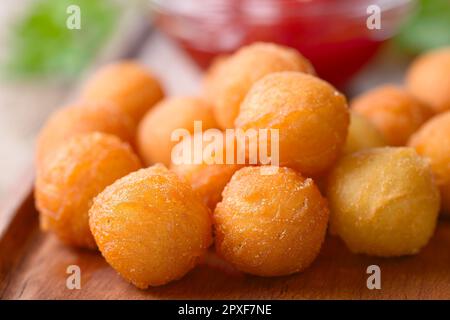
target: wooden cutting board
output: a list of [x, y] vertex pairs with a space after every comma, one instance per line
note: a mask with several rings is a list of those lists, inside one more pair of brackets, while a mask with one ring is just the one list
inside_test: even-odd
[[[8, 197], [8, 206], [0, 209], [0, 299], [450, 299], [450, 221], [441, 221], [431, 242], [417, 256], [389, 259], [374, 258], [351, 254], [339, 239], [332, 237], [327, 238], [318, 258], [309, 269], [302, 273], [286, 277], [268, 278], [255, 277], [238, 273], [218, 258], [212, 250], [201, 264], [182, 279], [162, 287], [140, 290], [123, 280], [104, 260], [98, 252], [71, 249], [60, 244], [54, 236], [40, 232], [38, 225], [38, 216], [33, 204], [32, 189], [33, 174], [30, 170]], [[197, 90], [200, 75], [198, 70], [165, 38], [156, 33], [144, 47], [138, 58], [148, 65], [160, 75], [170, 94], [189, 94]], [[66, 287], [67, 269], [71, 265], [78, 265], [81, 271], [81, 289], [70, 290]], [[381, 290], [369, 290], [366, 285], [368, 276], [367, 267], [375, 264], [381, 268]]]
[[[202, 263], [182, 279], [165, 286], [144, 290], [140, 290], [125, 281], [109, 266], [98, 252], [71, 249], [64, 246], [53, 236], [39, 231], [37, 213], [34, 207], [33, 198], [30, 193], [15, 211], [11, 222], [0, 240], [0, 299], [450, 299], [450, 221], [441, 221], [431, 242], [418, 255], [410, 257], [383, 259], [351, 254], [339, 239], [332, 237], [327, 238], [318, 258], [309, 269], [302, 273], [290, 276], [271, 278], [264, 278], [246, 275], [237, 272], [223, 262], [211, 251]], [[367, 267], [375, 264], [381, 268], [381, 290], [369, 290], [365, 284], [369, 275], [366, 272]], [[78, 265], [81, 271], [81, 289], [70, 290], [66, 287], [67, 269], [71, 265]]]

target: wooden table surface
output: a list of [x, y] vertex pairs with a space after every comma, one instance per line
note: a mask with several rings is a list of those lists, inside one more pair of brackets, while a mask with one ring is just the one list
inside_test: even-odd
[[[450, 221], [441, 221], [431, 242], [416, 256], [384, 259], [351, 254], [339, 239], [332, 237], [327, 238], [317, 260], [305, 272], [286, 277], [266, 278], [245, 275], [237, 272], [223, 262], [211, 251], [203, 262], [186, 276], [180, 280], [161, 287], [140, 290], [124, 281], [105, 261], [98, 252], [71, 249], [64, 246], [52, 235], [41, 233], [37, 228], [37, 215], [34, 211], [33, 200], [29, 198], [18, 212], [23, 216], [16, 221], [16, 231], [9, 234], [9, 239], [17, 245], [10, 248], [10, 258], [18, 257], [13, 270], [4, 280], [0, 288], [0, 299], [450, 299]], [[66, 286], [67, 275], [66, 270], [69, 265], [78, 265], [81, 271], [81, 290], [69, 290]], [[369, 290], [366, 285], [368, 275], [365, 270], [371, 265], [378, 265], [381, 270], [381, 290]]]
[[[110, 268], [98, 253], [66, 248], [51, 235], [42, 234], [37, 227], [37, 216], [30, 193], [33, 176], [33, 169], [23, 170], [22, 178], [4, 195], [4, 201], [0, 205], [0, 299], [179, 299], [244, 299], [388, 299], [392, 298], [407, 299], [450, 299], [450, 222], [441, 222], [431, 243], [418, 256], [392, 259], [380, 259], [351, 254], [339, 239], [331, 237], [327, 239], [319, 257], [310, 268], [303, 273], [287, 277], [263, 278], [240, 274], [225, 264], [211, 252], [204, 262], [181, 280], [162, 287], [141, 291], [127, 283]], [[196, 94], [199, 89], [201, 72], [176, 45], [158, 32], [153, 32], [141, 45], [136, 57], [151, 68], [159, 76], [170, 95]], [[8, 153], [11, 163], [23, 159], [21, 166], [31, 162], [34, 135], [49, 111], [71, 98], [75, 93], [74, 88], [62, 87], [46, 101], [47, 109], [27, 109], [25, 101], [21, 101], [20, 113], [8, 110], [10, 119], [21, 121], [23, 115], [28, 114], [34, 122], [21, 144], [11, 139], [11, 145], [19, 144], [22, 151]], [[399, 82], [404, 65], [385, 59], [388, 50], [382, 52], [378, 59], [355, 79], [349, 90], [353, 94], [385, 81]], [[66, 268], [70, 265], [79, 265], [82, 273], [82, 287], [79, 291], [66, 289]], [[382, 290], [368, 290], [366, 268], [373, 264], [381, 266]], [[0, 92], [8, 92], [9, 97], [19, 93], [5, 85]], [[395, 70], [382, 79], [379, 70]], [[39, 102], [36, 94], [29, 97], [32, 101]], [[113, 59], [114, 55], [102, 60], [100, 64]], [[114, 44], [110, 51], [119, 52]], [[393, 63], [397, 66], [392, 69], [388, 66]]]

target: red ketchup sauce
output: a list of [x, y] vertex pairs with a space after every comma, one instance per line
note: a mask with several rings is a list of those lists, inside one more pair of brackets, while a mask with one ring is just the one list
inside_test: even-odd
[[369, 15], [366, 10], [368, 6], [377, 2], [372, 0], [225, 0], [213, 0], [216, 9], [200, 15], [183, 15], [173, 16], [164, 13], [156, 15], [156, 23], [179, 43], [202, 68], [206, 68], [216, 55], [231, 53], [243, 45], [258, 41], [274, 42], [296, 48], [312, 62], [319, 76], [339, 87], [343, 86], [377, 51], [380, 46], [391, 34], [394, 25], [405, 8], [399, 6], [382, 10], [382, 30], [369, 30], [366, 23]]

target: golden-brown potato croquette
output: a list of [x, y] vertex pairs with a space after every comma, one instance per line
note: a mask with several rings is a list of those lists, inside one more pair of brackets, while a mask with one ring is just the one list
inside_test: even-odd
[[384, 257], [408, 255], [417, 253], [426, 245], [433, 234], [436, 224], [439, 208], [439, 192], [433, 179], [431, 171], [428, 165], [412, 148], [402, 147], [385, 147], [364, 150], [354, 153], [342, 158], [331, 174], [328, 180], [327, 193], [331, 213], [330, 222], [331, 233], [336, 234], [344, 241], [352, 252]]
[[214, 214], [216, 250], [219, 254], [238, 269], [244, 272], [262, 276], [275, 276], [286, 275], [302, 271], [312, 263], [318, 254], [325, 236], [328, 220], [328, 210], [325, 199], [321, 195], [311, 178], [306, 179], [291, 169], [280, 167], [276, 173], [267, 175], [261, 174], [261, 167], [246, 167], [236, 172], [223, 192], [223, 199], [217, 206]]
[[103, 100], [113, 101], [119, 109], [130, 116], [137, 124], [146, 112], [156, 103], [164, 97], [163, 90], [159, 82], [144, 66], [132, 61], [121, 61], [105, 66], [96, 72], [88, 81], [81, 94], [83, 98], [89, 101]]
[[406, 79], [406, 84], [409, 91], [420, 100], [426, 103], [437, 113], [450, 110], [450, 47], [445, 47], [426, 53], [415, 60], [409, 68]]
[[66, 143], [73, 137], [77, 135], [95, 132], [100, 132], [115, 135], [124, 141], [134, 145], [136, 127], [132, 119], [121, 111], [114, 107], [112, 102], [93, 102], [81, 101], [67, 107], [59, 109], [52, 114], [41, 130], [38, 137], [36, 151], [36, 167], [39, 169], [52, 155], [60, 146]]
[[77, 135], [58, 149], [42, 170], [38, 171], [35, 187], [36, 206], [40, 214], [41, 229], [52, 231], [66, 244], [79, 247], [96, 248], [95, 243], [90, 231], [88, 221], [88, 212], [94, 197], [106, 187], [117, 179], [131, 172], [141, 168], [140, 161], [128, 145], [114, 136], [100, 133]]
[[224, 54], [223, 54], [214, 58], [205, 73], [202, 80], [203, 86], [204, 87], [208, 86], [211, 83], [218, 81], [220, 81], [220, 79], [215, 79], [215, 77], [219, 77], [221, 76], [221, 72], [223, 72], [221, 69], [226, 66], [225, 62], [229, 59], [230, 55]]
[[270, 43], [256, 43], [243, 47], [235, 53], [216, 64], [213, 65], [214, 69], [205, 80], [205, 95], [214, 108], [214, 112], [216, 120], [221, 128], [233, 128], [234, 121], [239, 112], [239, 106], [252, 85], [257, 81], [270, 73], [284, 71], [296, 71], [314, 74], [314, 70], [310, 62], [294, 49]]
[[317, 175], [327, 170], [335, 161], [341, 153], [346, 139], [349, 122], [349, 114], [345, 97], [325, 81], [310, 75], [298, 72], [282, 72], [271, 74], [258, 81], [252, 88], [242, 103], [239, 115], [235, 122], [236, 127], [244, 130], [253, 129], [279, 129], [279, 153], [280, 165], [290, 167], [306, 175]]
[[[216, 155], [215, 149], [211, 147], [212, 141], [204, 141], [205, 137], [200, 137], [203, 141], [201, 150], [202, 154], [202, 158], [200, 163], [195, 163], [192, 155], [187, 163], [172, 163], [170, 169], [174, 172], [188, 181], [191, 185], [194, 191], [196, 191], [208, 207], [213, 210], [218, 202], [222, 199], [221, 195], [224, 188], [236, 171], [244, 166], [244, 164], [238, 164], [236, 156], [236, 142], [227, 148], [225, 135], [221, 132], [220, 136], [223, 142], [222, 144], [223, 148]], [[231, 152], [234, 160], [232, 163], [227, 164], [226, 159], [228, 152]], [[183, 140], [173, 148], [183, 148]], [[194, 144], [191, 142], [191, 152], [195, 152]], [[195, 136], [191, 136], [191, 141], [194, 141]]]
[[387, 143], [393, 146], [400, 146], [405, 145], [410, 135], [416, 131], [432, 114], [429, 108], [417, 100], [403, 89], [392, 85], [385, 85], [369, 91], [355, 98], [351, 103], [351, 109], [363, 116], [373, 123], [378, 130], [382, 133]]
[[193, 268], [206, 251], [212, 240], [211, 220], [209, 211], [187, 183], [161, 165], [156, 165], [149, 168], [132, 173], [114, 183], [97, 196], [90, 211], [90, 227], [99, 248], [108, 263], [126, 279], [138, 287], [144, 289], [150, 286], [158, 286], [180, 278]]
[[450, 111], [447, 111], [432, 118], [421, 127], [411, 138], [409, 142], [409, 146], [414, 147], [418, 153], [429, 161], [437, 183], [440, 188], [441, 192], [442, 209], [445, 214], [450, 214]]
[[194, 121], [201, 121], [202, 130], [216, 127], [216, 123], [210, 107], [206, 102], [199, 98], [191, 97], [174, 97], [163, 100], [145, 115], [138, 128], [137, 141], [139, 152], [147, 166], [156, 163], [162, 163], [168, 167], [171, 162], [171, 151], [178, 141], [173, 141], [171, 136], [175, 129], [185, 129], [192, 133], [194, 132]]
[[350, 111], [350, 124], [347, 137], [345, 146], [343, 152], [344, 155], [352, 153], [361, 150], [369, 148], [381, 147], [386, 145], [385, 141], [382, 134], [378, 130], [371, 122], [362, 116], [358, 114], [353, 111]]

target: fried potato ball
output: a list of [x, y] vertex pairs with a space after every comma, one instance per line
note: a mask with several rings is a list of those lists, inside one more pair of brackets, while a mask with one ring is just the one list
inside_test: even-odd
[[331, 212], [330, 219], [331, 232], [338, 235], [346, 244], [352, 252], [384, 257], [398, 256], [416, 254], [426, 245], [433, 234], [436, 224], [439, 208], [439, 192], [433, 179], [431, 171], [427, 163], [412, 148], [402, 147], [386, 147], [362, 150], [344, 157], [334, 169], [328, 180], [327, 194]]
[[201, 121], [202, 130], [206, 130], [210, 128], [214, 128], [216, 124], [211, 108], [206, 102], [199, 98], [193, 97], [174, 97], [163, 100], [145, 115], [138, 127], [137, 142], [139, 152], [147, 166], [156, 163], [162, 163], [169, 167], [171, 160], [171, 151], [177, 142], [171, 140], [171, 134], [177, 129], [185, 129], [192, 133], [194, 132], [194, 121]]
[[88, 101], [103, 100], [107, 100], [115, 102], [118, 108], [127, 114], [137, 123], [149, 109], [164, 97], [164, 92], [159, 82], [152, 73], [147, 70], [144, 66], [132, 61], [121, 61], [105, 66], [99, 70], [88, 80], [86, 85], [82, 91], [82, 97]]
[[312, 263], [319, 253], [326, 232], [329, 214], [326, 202], [313, 182], [310, 178], [306, 179], [292, 169], [280, 167], [276, 173], [267, 175], [261, 174], [261, 167], [246, 167], [236, 172], [229, 183], [225, 188], [222, 202], [218, 203], [214, 214], [216, 250], [219, 254], [238, 269], [244, 272], [261, 276], [276, 276], [287, 275], [304, 270]]
[[424, 124], [409, 140], [408, 145], [415, 148], [418, 153], [429, 161], [437, 183], [441, 191], [442, 208], [444, 213], [450, 214], [450, 111], [448, 111], [437, 115]]
[[204, 163], [202, 164], [180, 165], [172, 166], [172, 170], [181, 177], [185, 178], [191, 185], [194, 191], [198, 193], [202, 199], [204, 204], [208, 206], [211, 210], [215, 209], [216, 205], [222, 198], [222, 192], [226, 185], [230, 180], [232, 176], [241, 167], [240, 165], [214, 164], [209, 165]]
[[383, 136], [373, 124], [367, 119], [351, 110], [350, 113], [350, 124], [347, 137], [345, 146], [343, 152], [344, 155], [352, 153], [361, 150], [371, 148], [386, 146], [386, 143]]
[[115, 135], [122, 140], [134, 145], [136, 127], [132, 119], [118, 109], [113, 107], [111, 102], [93, 102], [81, 101], [67, 107], [56, 110], [49, 118], [41, 130], [37, 139], [36, 154], [36, 167], [39, 169], [52, 155], [61, 145], [65, 144], [68, 140], [77, 135], [95, 132], [101, 132]]
[[[350, 123], [346, 142], [341, 157], [361, 150], [386, 146], [386, 143], [382, 135], [371, 122], [362, 116], [350, 110]], [[325, 172], [317, 176], [312, 177], [322, 194], [326, 193], [327, 180], [332, 168], [330, 168]]]
[[203, 78], [203, 86], [206, 87], [209, 83], [215, 81], [219, 81], [213, 78], [217, 77], [220, 77], [220, 73], [224, 71], [220, 70], [226, 66], [226, 62], [229, 58], [231, 56], [227, 54], [223, 54], [214, 58], [210, 65], [206, 71]]
[[207, 77], [204, 82], [204, 88], [206, 98], [213, 106], [216, 120], [221, 128], [233, 128], [234, 121], [239, 112], [239, 107], [246, 94], [255, 82], [267, 75], [274, 72], [285, 71], [296, 71], [314, 74], [314, 70], [310, 62], [294, 49], [270, 43], [256, 43], [243, 47], [229, 57], [213, 65], [213, 71], [209, 72]]
[[78, 247], [97, 248], [89, 228], [88, 212], [93, 202], [93, 198], [105, 188], [119, 178], [131, 172], [141, 168], [140, 161], [128, 145], [112, 135], [97, 133], [76, 136], [60, 147], [46, 166], [38, 172], [35, 187], [36, 206], [40, 214], [40, 221], [42, 229], [54, 232], [64, 243]]
[[211, 220], [209, 211], [187, 183], [161, 165], [156, 165], [130, 174], [112, 184], [96, 197], [90, 212], [90, 227], [99, 248], [108, 263], [127, 280], [143, 290], [149, 286], [158, 286], [180, 278], [195, 266], [200, 257], [205, 253], [212, 240]]
[[385, 85], [369, 91], [355, 98], [351, 103], [351, 108], [356, 112], [370, 120], [383, 135], [388, 144], [394, 146], [400, 146], [405, 145], [410, 135], [416, 131], [432, 114], [429, 108], [417, 100], [403, 89], [392, 85]]
[[409, 91], [420, 100], [426, 103], [437, 113], [445, 111], [450, 109], [450, 47], [444, 47], [446, 48], [437, 49], [427, 53], [417, 58], [408, 69], [406, 80], [406, 84]]
[[[197, 192], [207, 206], [213, 211], [216, 205], [222, 198], [222, 192], [225, 187], [235, 172], [244, 166], [244, 164], [237, 164], [235, 144], [231, 146], [226, 146], [226, 141], [225, 134], [221, 133], [222, 144], [223, 148], [216, 154], [214, 148], [211, 147], [212, 141], [203, 141], [202, 146], [202, 162], [196, 164], [192, 156], [188, 163], [172, 163], [170, 169], [178, 175], [188, 181], [191, 185], [193, 190]], [[231, 152], [234, 160], [232, 163], [227, 164], [226, 158], [228, 152]], [[183, 140], [174, 147], [174, 149], [183, 147]], [[192, 135], [190, 141], [194, 141], [196, 135]], [[195, 152], [193, 144], [191, 142], [191, 151]]]
[[244, 130], [253, 129], [279, 129], [279, 155], [280, 165], [290, 167], [297, 170], [306, 175], [315, 175], [324, 172], [332, 165], [340, 154], [345, 143], [349, 122], [349, 114], [345, 97], [325, 81], [310, 75], [298, 72], [282, 72], [271, 74], [258, 81], [252, 88], [241, 105], [240, 113], [235, 122], [236, 127]]

